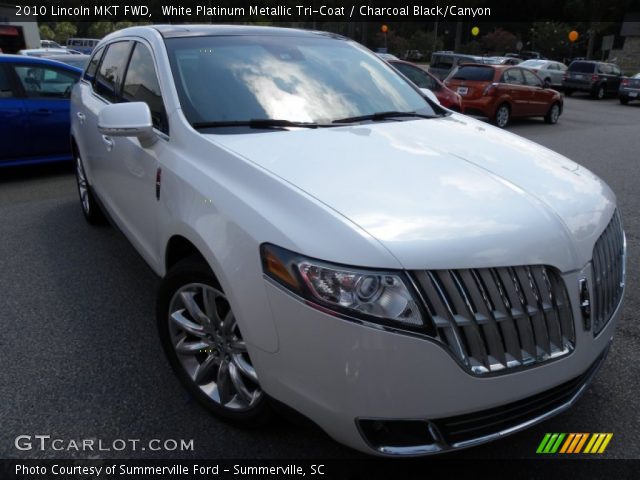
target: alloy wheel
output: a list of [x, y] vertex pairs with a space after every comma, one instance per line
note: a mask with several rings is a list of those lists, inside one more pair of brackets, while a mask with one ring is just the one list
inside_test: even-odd
[[79, 156], [76, 156], [76, 162], [77, 184], [79, 192], [81, 203], [82, 208], [86, 215], [90, 213], [90, 207], [88, 186], [82, 162]]
[[509, 119], [509, 108], [505, 105], [501, 105], [498, 109], [496, 113], [496, 123], [500, 128], [504, 128], [508, 123]]
[[550, 123], [554, 124], [558, 121], [560, 114], [560, 107], [556, 104], [555, 104], [551, 107], [550, 116]]
[[171, 343], [179, 361], [192, 382], [213, 401], [222, 407], [235, 411], [245, 411], [254, 406], [260, 399], [263, 394], [258, 383], [257, 375], [248, 356], [246, 345], [239, 331], [235, 317], [226, 296], [219, 290], [209, 285], [198, 283], [190, 283], [177, 290], [170, 303], [168, 320]]

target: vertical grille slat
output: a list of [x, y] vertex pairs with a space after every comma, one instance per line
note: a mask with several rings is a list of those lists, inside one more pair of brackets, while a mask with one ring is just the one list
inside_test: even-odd
[[624, 232], [619, 214], [617, 210], [606, 228], [597, 241], [594, 247], [592, 261], [593, 277], [593, 305], [592, 312], [594, 334], [598, 334], [610, 319], [613, 313], [621, 301], [624, 283]]
[[542, 265], [474, 269], [415, 271], [413, 275], [432, 311], [433, 320], [438, 329], [439, 338], [468, 369], [477, 374], [504, 373], [516, 367], [529, 366], [568, 354], [575, 344], [575, 332], [572, 312], [564, 282], [556, 270]]

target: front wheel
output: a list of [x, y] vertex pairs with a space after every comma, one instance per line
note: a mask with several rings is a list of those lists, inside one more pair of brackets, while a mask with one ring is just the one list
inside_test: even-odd
[[92, 225], [97, 225], [105, 223], [105, 218], [99, 206], [94, 197], [87, 179], [82, 160], [78, 152], [75, 153], [76, 172], [76, 181], [82, 212], [87, 222]]
[[556, 124], [558, 121], [561, 111], [560, 106], [558, 103], [554, 103], [551, 107], [548, 112], [545, 116], [544, 118], [546, 123], [551, 124]]
[[564, 92], [567, 97], [569, 97], [573, 94], [573, 90], [569, 89], [565, 89]]
[[263, 392], [229, 301], [210, 269], [200, 258], [190, 258], [177, 263], [163, 279], [158, 293], [157, 319], [160, 336], [166, 353], [175, 372], [188, 391], [204, 406], [220, 418], [249, 426], [262, 425], [272, 416], [266, 396]]
[[629, 102], [629, 98], [627, 97], [622, 96], [620, 97], [619, 98], [620, 104], [625, 105], [627, 105]]
[[500, 128], [505, 128], [509, 122], [510, 118], [510, 110], [508, 104], [504, 103], [497, 108], [493, 121]]

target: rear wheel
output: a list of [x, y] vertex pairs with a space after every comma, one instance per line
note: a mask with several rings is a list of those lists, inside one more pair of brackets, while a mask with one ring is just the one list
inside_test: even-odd
[[603, 85], [599, 85], [592, 95], [594, 99], [600, 100], [604, 98], [605, 94], [605, 89]]
[[498, 107], [494, 116], [493, 121], [497, 126], [501, 128], [505, 128], [509, 122], [510, 118], [510, 109], [508, 104], [504, 103]]
[[622, 105], [627, 105], [629, 102], [629, 98], [627, 97], [621, 96], [620, 95], [619, 100]]
[[544, 118], [546, 123], [551, 124], [555, 124], [559, 121], [558, 120], [561, 113], [560, 105], [558, 103], [554, 103], [551, 107], [548, 112], [545, 116]]
[[225, 294], [211, 271], [201, 258], [192, 257], [176, 264], [163, 279], [158, 293], [157, 312], [158, 327], [163, 346], [174, 371], [187, 389], [201, 404], [220, 418], [249, 426], [261, 425], [271, 417], [271, 409], [261, 388], [233, 311]]
[[81, 207], [84, 216], [87, 222], [92, 225], [97, 225], [105, 223], [105, 218], [101, 210], [94, 197], [87, 179], [82, 160], [78, 152], [75, 152], [76, 174], [76, 181]]

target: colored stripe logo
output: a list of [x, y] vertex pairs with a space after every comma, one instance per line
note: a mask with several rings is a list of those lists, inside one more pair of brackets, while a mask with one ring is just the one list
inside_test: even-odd
[[606, 449], [613, 436], [613, 433], [546, 433], [535, 453], [542, 454], [602, 454]]

